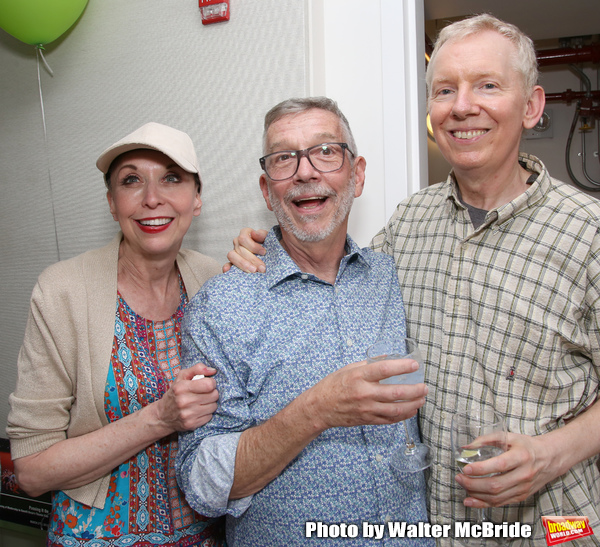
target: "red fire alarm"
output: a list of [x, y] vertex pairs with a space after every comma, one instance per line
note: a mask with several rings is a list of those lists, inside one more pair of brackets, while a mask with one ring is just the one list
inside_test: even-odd
[[201, 11], [202, 23], [206, 25], [218, 22], [228, 21], [230, 17], [229, 0], [199, 0], [199, 7]]

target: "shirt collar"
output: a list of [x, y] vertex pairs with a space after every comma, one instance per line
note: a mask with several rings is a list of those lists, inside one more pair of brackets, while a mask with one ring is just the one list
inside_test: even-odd
[[[308, 279], [323, 282], [317, 276], [303, 272], [287, 253], [280, 243], [281, 233], [280, 227], [276, 225], [269, 232], [263, 244], [267, 252], [264, 258], [266, 269], [265, 275], [267, 279], [267, 283], [270, 288], [285, 280], [308, 275]], [[347, 234], [346, 239], [346, 253], [341, 262], [337, 277], [339, 279], [347, 267], [352, 267], [356, 265], [363, 267], [371, 267], [372, 263], [372, 259], [367, 248], [361, 249]]]
[[[520, 153], [518, 160], [521, 165], [526, 169], [533, 174], [530, 178], [529, 187], [525, 192], [510, 202], [492, 210], [497, 216], [497, 222], [499, 223], [512, 217], [516, 214], [536, 204], [545, 197], [552, 184], [551, 179], [545, 166], [541, 160], [532, 154]], [[466, 206], [460, 200], [459, 188], [452, 170], [446, 180], [447, 190], [447, 200], [457, 208], [466, 209]]]

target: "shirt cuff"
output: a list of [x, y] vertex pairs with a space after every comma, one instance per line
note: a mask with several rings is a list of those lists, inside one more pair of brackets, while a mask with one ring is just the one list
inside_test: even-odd
[[202, 440], [197, 450], [195, 459], [192, 465], [190, 480], [194, 491], [201, 504], [211, 509], [209, 516], [227, 514], [239, 518], [251, 505], [253, 495], [234, 500], [228, 499], [233, 484], [237, 446], [242, 432], [237, 432], [208, 437]]

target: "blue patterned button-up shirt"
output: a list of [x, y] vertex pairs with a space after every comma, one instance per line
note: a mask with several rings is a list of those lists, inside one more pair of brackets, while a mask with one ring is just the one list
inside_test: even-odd
[[[266, 488], [243, 500], [229, 500], [237, 443], [241, 432], [266, 420], [327, 375], [345, 365], [364, 360], [367, 348], [382, 336], [405, 333], [405, 316], [395, 268], [392, 257], [360, 248], [348, 238], [346, 256], [342, 259], [334, 285], [302, 272], [280, 245], [277, 227], [266, 237], [266, 274], [245, 274], [235, 270], [210, 280], [188, 304], [182, 328], [183, 357], [186, 367], [200, 361], [217, 368], [216, 382], [220, 395], [218, 411], [207, 425], [181, 436], [177, 476], [191, 506], [206, 516], [227, 514], [228, 546], [298, 545], [310, 541], [305, 534], [305, 522], [358, 524], [358, 537], [340, 540], [345, 546], [371, 543], [363, 534], [363, 522], [386, 526], [389, 521], [413, 522], [427, 521], [423, 473], [394, 475], [389, 466], [389, 454], [404, 444], [403, 424], [328, 429], [312, 442]], [[386, 538], [376, 544], [429, 545], [428, 540]], [[417, 435], [415, 418], [408, 424]], [[329, 536], [327, 545], [337, 542]]]

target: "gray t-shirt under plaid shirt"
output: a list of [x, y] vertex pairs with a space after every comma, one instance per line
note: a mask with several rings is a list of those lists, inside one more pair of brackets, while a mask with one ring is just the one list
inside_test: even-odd
[[[475, 231], [465, 206], [458, 199], [456, 184], [451, 174], [447, 181], [422, 190], [401, 203], [384, 229], [374, 237], [372, 248], [394, 256], [405, 304], [408, 335], [417, 339], [426, 352], [426, 381], [431, 389], [420, 413], [421, 437], [434, 448], [436, 461], [428, 473], [428, 499], [431, 523], [451, 523], [471, 518], [462, 503], [464, 492], [453, 479], [456, 473], [451, 451], [450, 433], [452, 414], [471, 405], [492, 406], [507, 417], [509, 431], [529, 435], [540, 435], [560, 427], [595, 402], [600, 381], [600, 202], [578, 190], [549, 177], [545, 166], [535, 157], [521, 153], [520, 160], [529, 172], [538, 174], [525, 193], [509, 203], [488, 212], [484, 223]], [[493, 510], [494, 520], [533, 524], [535, 530], [530, 540], [518, 540], [510, 545], [541, 545], [544, 534], [540, 515], [588, 515], [592, 529], [600, 531], [600, 477], [595, 457], [576, 466], [524, 502]], [[600, 545], [599, 535], [584, 538], [585, 545]]]

